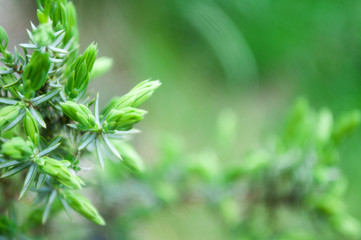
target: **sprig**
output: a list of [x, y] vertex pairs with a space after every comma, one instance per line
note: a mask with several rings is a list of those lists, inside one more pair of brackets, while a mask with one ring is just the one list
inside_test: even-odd
[[[104, 58], [97, 61], [98, 49], [96, 43], [91, 43], [83, 53], [78, 56], [78, 33], [75, 8], [73, 4], [65, 0], [53, 0], [47, 1], [37, 0], [39, 25], [31, 24], [31, 30], [27, 30], [29, 42], [18, 44], [24, 53], [22, 54], [15, 48], [13, 54], [8, 49], [8, 36], [5, 30], [0, 26], [0, 129], [2, 136], [0, 163], [1, 178], [10, 177], [25, 171], [23, 187], [20, 191], [19, 198], [23, 198], [28, 190], [33, 190], [36, 194], [36, 202], [43, 202], [44, 209], [42, 218], [43, 224], [51, 214], [51, 208], [57, 197], [67, 212], [72, 208], [90, 221], [104, 226], [105, 222], [91, 203], [85, 198], [72, 192], [85, 186], [84, 181], [77, 175], [81, 169], [79, 163], [85, 154], [92, 153], [97, 156], [100, 166], [104, 167], [104, 148], [116, 158], [123, 159], [112, 138], [122, 138], [130, 133], [134, 133], [133, 126], [144, 118], [146, 111], [136, 108], [142, 103], [149, 98], [160, 85], [160, 81], [145, 81], [141, 83], [123, 97], [112, 100], [102, 112], [99, 108], [99, 94], [93, 100], [86, 94], [90, 78], [106, 72], [112, 64], [111, 60]], [[94, 104], [94, 114], [89, 108]]]

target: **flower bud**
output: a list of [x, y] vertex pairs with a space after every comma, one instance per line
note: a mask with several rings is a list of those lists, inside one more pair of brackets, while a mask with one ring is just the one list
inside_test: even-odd
[[25, 68], [23, 73], [23, 77], [24, 91], [26, 96], [31, 98], [34, 94], [34, 92], [38, 90], [43, 86], [47, 79], [51, 63], [49, 59], [49, 57], [50, 57], [48, 52], [42, 53], [40, 51], [36, 50], [33, 54], [29, 63]]
[[73, 189], [79, 189], [84, 183], [79, 177], [70, 172], [70, 170], [66, 166], [70, 166], [70, 162], [65, 160], [61, 161], [48, 157], [42, 157], [44, 158], [37, 159], [36, 162], [38, 165], [40, 170], [66, 186]]
[[161, 84], [160, 80], [152, 81], [147, 80], [140, 83], [134, 87], [131, 91], [124, 95], [124, 96], [112, 99], [110, 103], [106, 106], [103, 112], [103, 115], [107, 115], [110, 111], [112, 109], [117, 109], [119, 110], [125, 107], [137, 107], [147, 100], [153, 93]]
[[78, 44], [78, 35], [77, 20], [76, 11], [73, 3], [69, 1], [66, 5], [66, 10], [67, 24], [65, 27], [65, 35], [63, 41], [64, 44], [66, 44], [71, 40], [73, 41], [69, 50], [70, 54], [69, 58], [71, 62], [72, 61], [76, 58], [77, 54], [77, 51], [74, 51]]
[[332, 136], [335, 143], [339, 143], [341, 142], [352, 134], [360, 124], [361, 122], [361, 113], [358, 111], [352, 111], [350, 112], [345, 114], [341, 116], [341, 117], [336, 123]]
[[123, 159], [122, 163], [126, 165], [127, 167], [133, 171], [138, 172], [143, 172], [145, 168], [142, 158], [140, 156], [132, 146], [126, 142], [122, 141], [115, 141], [114, 139], [113, 143], [116, 148], [122, 156]]
[[68, 96], [72, 99], [76, 98], [80, 94], [86, 90], [89, 82], [89, 75], [91, 71], [95, 61], [97, 54], [97, 47], [95, 44], [91, 44], [82, 55], [78, 57], [72, 65], [70, 69], [69, 77], [66, 83], [65, 87], [65, 91]]
[[66, 9], [64, 5], [60, 2], [60, 1], [55, 4], [57, 5], [53, 7], [54, 11], [52, 11], [50, 17], [53, 23], [53, 26], [57, 32], [58, 31], [61, 30], [65, 28], [67, 24]]
[[91, 72], [91, 78], [95, 78], [103, 75], [108, 72], [111, 68], [113, 64], [113, 60], [110, 58], [104, 57], [103, 57], [96, 59], [96, 60], [94, 64], [93, 68]]
[[87, 65], [87, 69], [89, 73], [90, 73], [94, 65], [94, 63], [96, 59], [98, 51], [97, 46], [97, 45], [93, 43], [91, 44], [90, 44], [83, 54], [83, 56], [82, 56], [85, 60]]
[[143, 110], [130, 107], [127, 107], [120, 110], [114, 109], [111, 110], [107, 116], [106, 120], [103, 125], [104, 130], [108, 132], [111, 132], [115, 130], [122, 131], [131, 129], [135, 123], [137, 123], [142, 120], [147, 112]]
[[7, 142], [3, 143], [1, 147], [1, 152], [4, 156], [12, 159], [21, 160], [27, 160], [32, 155], [34, 148], [34, 147], [30, 141], [26, 141], [24, 140], [20, 137], [15, 137], [13, 138]]
[[7, 106], [0, 109], [0, 130], [2, 130], [4, 128], [18, 116], [19, 112], [19, 111], [21, 107], [17, 105], [10, 105], [12, 106]]
[[36, 28], [38, 29], [33, 30], [32, 35], [33, 33], [33, 39], [35, 43], [39, 46], [47, 46], [54, 42], [55, 38], [55, 34], [53, 30], [51, 25], [47, 23], [43, 24], [41, 24]]
[[158, 80], [154, 81], [145, 80], [147, 81], [144, 81], [135, 86], [129, 93], [129, 94], [137, 96], [133, 104], [132, 103], [132, 107], [137, 107], [147, 100], [153, 93], [161, 84], [162, 83]]
[[64, 114], [74, 121], [79, 123], [77, 126], [79, 130], [86, 131], [91, 129], [95, 129], [98, 127], [94, 117], [90, 110], [84, 105], [82, 104], [78, 104], [74, 102], [70, 101], [65, 102], [60, 104]]
[[2, 52], [6, 50], [8, 43], [8, 36], [5, 30], [0, 25], [0, 52]]
[[87, 219], [97, 224], [101, 225], [105, 225], [105, 222], [101, 215], [99, 214], [97, 210], [88, 199], [80, 195], [68, 192], [64, 192], [63, 195], [70, 207], [71, 207], [80, 214]]
[[24, 120], [24, 129], [27, 136], [31, 139], [35, 146], [38, 146], [39, 140], [39, 129], [36, 121], [34, 117], [27, 108], [26, 110], [26, 114]]

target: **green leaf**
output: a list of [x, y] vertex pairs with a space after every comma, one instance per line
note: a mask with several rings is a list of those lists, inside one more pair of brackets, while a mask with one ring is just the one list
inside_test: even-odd
[[25, 179], [23, 188], [20, 194], [19, 198], [20, 200], [29, 188], [35, 177], [37, 173], [37, 168], [38, 168], [36, 164], [34, 162], [30, 167]]
[[91, 134], [83, 135], [87, 137], [82, 138], [81, 143], [80, 141], [80, 146], [78, 148], [79, 151], [83, 150], [85, 148], [97, 137], [97, 133], [93, 133]]
[[39, 189], [42, 184], [43, 184], [45, 180], [47, 175], [43, 173], [40, 173], [36, 184], [36, 188]]
[[23, 162], [15, 161], [10, 161], [0, 164], [0, 169], [8, 167], [10, 167], [21, 164]]
[[19, 115], [11, 122], [2, 130], [5, 131], [9, 130], [14, 127], [24, 118], [26, 112], [23, 108], [19, 113]]
[[104, 170], [104, 160], [103, 158], [101, 149], [100, 140], [98, 137], [95, 141], [96, 151], [98, 161], [103, 170]]
[[43, 225], [46, 221], [49, 215], [51, 208], [51, 206], [55, 199], [57, 195], [57, 194], [56, 190], [53, 190], [50, 195], [47, 202], [46, 206], [43, 213], [42, 221]]
[[60, 88], [53, 90], [48, 93], [37, 97], [32, 99], [33, 105], [35, 105], [35, 106], [47, 101], [51, 99], [57, 95], [61, 90]]
[[119, 152], [109, 140], [105, 134], [101, 135], [103, 136], [104, 141], [106, 145], [113, 154], [113, 155], [117, 157], [117, 159], [121, 160], [121, 161], [123, 160]]
[[31, 162], [27, 162], [23, 164], [15, 167], [10, 170], [0, 177], [2, 178], [9, 177], [17, 173], [30, 166], [31, 164]]
[[64, 209], [68, 216], [72, 219], [72, 217], [70, 211], [70, 207], [64, 198], [63, 198], [59, 196], [59, 199]]
[[36, 121], [44, 128], [46, 128], [46, 124], [43, 119], [41, 115], [35, 110], [33, 106], [30, 106], [29, 109]]
[[57, 148], [59, 146], [60, 146], [61, 143], [57, 143], [57, 144], [52, 145], [45, 149], [40, 152], [39, 155], [41, 157], [51, 152]]
[[4, 98], [0, 97], [0, 103], [6, 104], [13, 105], [19, 102], [19, 101], [7, 98]]

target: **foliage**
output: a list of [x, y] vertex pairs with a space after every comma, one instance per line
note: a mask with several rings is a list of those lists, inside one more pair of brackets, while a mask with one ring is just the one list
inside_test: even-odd
[[[0, 236], [12, 238], [20, 237], [22, 228], [34, 229], [39, 222], [45, 223], [51, 213], [59, 210], [59, 204], [67, 211], [71, 208], [89, 220], [100, 225], [105, 225], [105, 221], [88, 199], [74, 192], [88, 185], [87, 181], [82, 179], [80, 175], [84, 167], [80, 162], [92, 153], [96, 153], [100, 166], [104, 167], [104, 155], [114, 160], [122, 161], [122, 153], [117, 148], [113, 139], [123, 139], [129, 134], [137, 132], [132, 126], [142, 120], [146, 111], [137, 108], [160, 86], [160, 82], [147, 80], [139, 84], [123, 97], [114, 98], [101, 113], [99, 109], [99, 94], [94, 99], [86, 94], [90, 78], [104, 73], [112, 64], [111, 60], [97, 61], [97, 45], [93, 43], [80, 55], [78, 55], [78, 33], [75, 6], [65, 0], [37, 0], [39, 26], [31, 25], [31, 31], [27, 30], [30, 42], [19, 44], [24, 54], [20, 54], [15, 46], [14, 53], [8, 52], [8, 36], [4, 29], [0, 26], [0, 49], [2, 66], [0, 67], [1, 103], [0, 115], [1, 145], [0, 167], [2, 179], [14, 176], [6, 181], [1, 181], [2, 192], [6, 192], [13, 188], [18, 190], [9, 194], [3, 194], [1, 201], [1, 210], [4, 214], [1, 219]], [[19, 199], [25, 196], [29, 199], [31, 194], [26, 194], [29, 190], [34, 192], [35, 198], [32, 210], [22, 223], [15, 224], [14, 216], [10, 215], [11, 207], [15, 202], [15, 197], [19, 193]], [[24, 182], [22, 189], [16, 189], [17, 178]], [[138, 166], [127, 161], [126, 165], [134, 169]], [[89, 109], [94, 104], [94, 113]], [[35, 221], [40, 215], [41, 221]]]
[[[113, 240], [120, 234], [126, 239], [133, 239], [135, 228], [138, 223], [155, 216], [157, 212], [166, 212], [180, 207], [185, 208], [195, 205], [206, 205], [227, 232], [229, 239], [319, 239], [324, 237], [328, 239], [358, 239], [361, 234], [360, 223], [349, 213], [345, 204], [345, 192], [347, 188], [347, 177], [343, 175], [339, 166], [340, 146], [356, 129], [361, 122], [361, 114], [357, 111], [352, 111], [335, 120], [331, 111], [325, 108], [318, 111], [311, 108], [305, 99], [298, 99], [278, 134], [270, 138], [268, 142], [229, 164], [220, 161], [225, 145], [193, 153], [186, 154], [176, 137], [167, 137], [161, 146], [162, 157], [158, 163], [141, 176], [130, 176], [115, 168], [108, 168], [106, 176], [99, 175], [101, 182], [99, 191], [103, 193], [104, 213], [113, 216], [109, 229]], [[228, 111], [219, 115], [218, 137], [229, 144], [233, 141], [224, 125], [233, 122], [232, 115]], [[132, 186], [133, 191], [119, 196], [113, 189], [124, 189], [128, 186]], [[127, 143], [116, 144], [121, 149], [127, 149], [126, 154], [133, 151]], [[139, 155], [125, 154], [123, 158], [138, 161]], [[113, 199], [121, 199], [116, 213], [114, 214]]]

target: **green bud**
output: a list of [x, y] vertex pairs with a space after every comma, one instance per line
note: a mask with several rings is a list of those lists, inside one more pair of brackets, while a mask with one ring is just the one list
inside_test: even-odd
[[342, 116], [339, 121], [337, 121], [333, 134], [333, 138], [336, 143], [340, 143], [342, 140], [346, 138], [354, 132], [356, 128], [360, 125], [361, 121], [361, 113], [358, 111], [352, 111]]
[[63, 41], [64, 44], [66, 44], [71, 40], [73, 41], [69, 50], [70, 54], [68, 58], [69, 62], [73, 62], [77, 55], [77, 51], [76, 49], [78, 45], [78, 34], [77, 19], [76, 10], [73, 3], [69, 1], [66, 5], [67, 26], [65, 28], [65, 35]]
[[57, 31], [63, 29], [67, 24], [66, 9], [64, 5], [59, 1], [57, 3], [55, 8], [53, 7], [54, 10], [50, 16], [51, 20], [52, 18], [53, 26]]
[[82, 58], [83, 57], [86, 61], [87, 67], [87, 69], [89, 73], [91, 72], [95, 62], [97, 55], [98, 51], [97, 46], [95, 43], [91, 43], [93, 44], [90, 44], [83, 54]]
[[158, 80], [154, 81], [145, 80], [147, 81], [144, 81], [135, 86], [128, 94], [137, 96], [133, 104], [132, 103], [132, 107], [137, 107], [147, 100], [153, 93], [161, 84], [162, 83]]
[[26, 96], [31, 98], [34, 94], [34, 92], [38, 90], [43, 86], [47, 79], [51, 63], [49, 59], [51, 57], [50, 56], [48, 52], [42, 53], [40, 51], [36, 50], [33, 54], [29, 63], [25, 68], [23, 73], [23, 77], [24, 91]]
[[108, 132], [111, 132], [116, 130], [121, 131], [130, 130], [133, 126], [135, 124], [142, 120], [147, 112], [143, 110], [130, 107], [127, 107], [120, 110], [114, 109], [111, 110], [107, 116], [106, 120], [103, 125], [104, 130]]
[[49, 17], [48, 15], [39, 9], [37, 9], [37, 17], [39, 21], [40, 24], [47, 23], [48, 23]]
[[110, 101], [107, 105], [103, 110], [102, 114], [105, 115], [106, 115], [113, 109], [118, 109], [118, 110], [132, 105], [136, 98], [136, 96], [129, 96], [125, 97], [126, 95], [122, 96], [124, 97], [116, 97], [110, 100]]
[[76, 103], [71, 101], [66, 101], [68, 102], [60, 103], [60, 104], [64, 114], [74, 121], [79, 123], [77, 126], [79, 130], [85, 131], [98, 128], [98, 126], [92, 113], [91, 112], [85, 105]]
[[94, 64], [93, 68], [90, 75], [91, 75], [91, 78], [95, 78], [103, 75], [109, 71], [113, 65], [113, 60], [110, 58], [104, 57], [103, 57], [96, 59], [96, 60]]
[[38, 146], [39, 140], [39, 130], [38, 125], [34, 117], [28, 109], [26, 109], [26, 114], [24, 120], [24, 129], [27, 136], [31, 139], [35, 146]]
[[116, 141], [112, 142], [116, 148], [122, 156], [123, 160], [122, 163], [126, 165], [127, 167], [136, 172], [143, 172], [145, 168], [142, 158], [139, 155], [131, 145], [123, 141], [122, 142]]
[[88, 220], [100, 225], [105, 225], [105, 221], [104, 220], [97, 210], [88, 199], [80, 195], [68, 192], [64, 192], [63, 195], [70, 207], [71, 207], [80, 214]]
[[34, 42], [39, 46], [47, 46], [54, 42], [55, 38], [55, 34], [53, 30], [51, 25], [47, 23], [43, 24], [40, 24], [32, 33]]
[[65, 86], [65, 91], [68, 96], [72, 99], [77, 97], [87, 89], [89, 81], [89, 75], [91, 71], [95, 61], [97, 54], [97, 47], [95, 44], [91, 44], [82, 55], [77, 58], [70, 68], [69, 78], [68, 79]]
[[317, 128], [317, 135], [318, 139], [322, 142], [326, 142], [330, 137], [332, 132], [333, 124], [333, 117], [332, 112], [328, 109], [322, 109], [319, 114], [319, 118]]
[[38, 165], [40, 170], [58, 181], [68, 187], [74, 189], [79, 189], [84, 183], [79, 177], [70, 172], [68, 168], [66, 167], [70, 166], [70, 162], [65, 160], [61, 161], [52, 158], [46, 157], [42, 157], [44, 158], [37, 159], [36, 162]]
[[7, 142], [3, 143], [1, 147], [1, 152], [4, 156], [12, 159], [21, 160], [27, 160], [33, 153], [34, 148], [33, 144], [29, 141], [26, 141], [19, 137], [15, 137], [13, 138]]
[[0, 52], [2, 52], [6, 50], [8, 43], [8, 36], [5, 30], [0, 25]]
[[137, 107], [147, 100], [153, 93], [161, 84], [162, 83], [158, 80], [154, 81], [147, 80], [140, 83], [134, 87], [131, 91], [124, 95], [124, 96], [112, 99], [104, 109], [103, 111], [103, 115], [107, 115], [112, 109], [117, 109], [119, 110], [125, 107]]
[[10, 105], [12, 106], [7, 106], [0, 109], [0, 130], [2, 130], [4, 128], [18, 116], [19, 112], [19, 111], [21, 107], [17, 105]]

